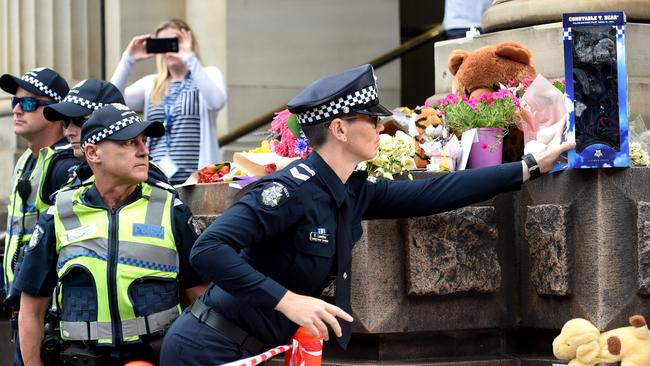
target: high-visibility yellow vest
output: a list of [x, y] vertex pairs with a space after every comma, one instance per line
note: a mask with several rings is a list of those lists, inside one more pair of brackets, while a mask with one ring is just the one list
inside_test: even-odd
[[[143, 279], [163, 279], [172, 280], [175, 286], [179, 269], [179, 258], [172, 229], [172, 212], [175, 198], [173, 193], [147, 183], [140, 183], [142, 194], [140, 198], [113, 211], [105, 208], [91, 206], [82, 200], [82, 195], [91, 185], [85, 185], [78, 188], [59, 192], [53, 210], [58, 258], [56, 270], [59, 278], [56, 294], [57, 306], [65, 311], [66, 276], [76, 269], [81, 269], [92, 277], [96, 303], [89, 305], [96, 314], [96, 319], [81, 321], [67, 318], [62, 310], [61, 337], [68, 340], [92, 340], [104, 344], [126, 343], [140, 340], [140, 336], [158, 332], [169, 326], [179, 316], [178, 291], [175, 287], [173, 307], [153, 313], [137, 314], [129, 290]], [[79, 308], [79, 304], [75, 302], [75, 309]], [[84, 311], [83, 307], [77, 311]]]
[[[11, 193], [9, 197], [7, 224], [7, 231], [5, 242], [3, 268], [7, 294], [11, 294], [11, 287], [13, 283], [16, 263], [24, 245], [28, 243], [39, 216], [51, 206], [42, 200], [42, 192], [48, 171], [56, 150], [50, 147], [45, 147], [40, 150], [32, 172], [26, 177], [22, 176], [27, 161], [32, 153], [30, 149], [26, 150], [18, 160], [13, 173]], [[21, 179], [28, 179], [31, 191], [25, 203], [18, 194], [18, 184]]]

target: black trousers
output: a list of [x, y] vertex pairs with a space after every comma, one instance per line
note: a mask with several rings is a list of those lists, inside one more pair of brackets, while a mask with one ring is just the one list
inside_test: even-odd
[[197, 365], [219, 365], [254, 356], [234, 343], [225, 336], [201, 322], [186, 309], [166, 333], [161, 350], [160, 361], [160, 366]]

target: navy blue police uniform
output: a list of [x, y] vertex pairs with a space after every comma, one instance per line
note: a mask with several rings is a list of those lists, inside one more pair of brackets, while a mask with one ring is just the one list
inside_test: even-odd
[[[26, 251], [24, 260], [15, 278], [14, 289], [38, 297], [48, 297], [52, 295], [57, 283], [58, 278], [56, 269], [58, 258], [54, 222], [54, 216], [48, 212], [40, 217], [37, 226], [38, 232], [42, 233], [38, 239], [31, 241]], [[200, 233], [199, 228], [189, 208], [179, 199], [175, 199], [172, 216], [174, 238], [179, 256], [179, 271], [178, 282], [182, 288], [186, 289], [200, 285], [203, 281], [199, 275], [189, 263], [189, 256], [192, 245]], [[158, 336], [143, 337], [142, 341], [131, 344], [106, 346], [106, 350], [111, 347], [112, 355], [116, 362], [132, 359], [155, 359], [158, 351], [156, 345]], [[93, 303], [94, 289], [92, 279], [78, 271], [75, 277], [67, 277], [68, 285], [76, 287], [76, 293], [82, 293], [88, 296], [83, 300]], [[105, 204], [94, 185], [90, 183], [82, 198], [89, 206], [106, 208]], [[129, 205], [142, 197], [142, 191], [140, 185], [121, 206]], [[151, 184], [166, 190], [173, 191], [172, 187], [167, 184], [157, 181], [147, 181]], [[101, 345], [96, 346], [88, 344], [91, 349], [99, 352], [103, 351]], [[159, 304], [149, 304], [145, 307], [162, 306]], [[62, 303], [70, 302], [63, 298]], [[173, 297], [165, 300], [174, 301]], [[59, 314], [51, 314], [56, 318]], [[150, 343], [155, 344], [151, 348]]]
[[[456, 172], [430, 179], [393, 181], [369, 177], [365, 171], [355, 171], [345, 184], [316, 151], [305, 159], [294, 162], [281, 171], [262, 179], [239, 201], [222, 214], [197, 240], [191, 254], [191, 262], [202, 275], [213, 282], [204, 295], [181, 315], [166, 334], [161, 355], [161, 365], [221, 364], [244, 358], [269, 348], [288, 343], [299, 326], [274, 309], [287, 290], [317, 298], [336, 277], [338, 306], [339, 288], [350, 281], [349, 264], [342, 266], [340, 258], [351, 257], [351, 245], [362, 237], [361, 220], [401, 218], [434, 214], [488, 199], [501, 192], [519, 189], [522, 183], [522, 163], [512, 163], [493, 167]], [[358, 113], [382, 115], [388, 112], [378, 102], [373, 70], [368, 64], [352, 70], [317, 81], [289, 103], [290, 110], [296, 113], [302, 125], [326, 122], [337, 117]], [[339, 244], [346, 240], [351, 242], [344, 254]], [[349, 310], [349, 292], [346, 304], [340, 304], [343, 310]], [[349, 328], [342, 333], [349, 338]]]

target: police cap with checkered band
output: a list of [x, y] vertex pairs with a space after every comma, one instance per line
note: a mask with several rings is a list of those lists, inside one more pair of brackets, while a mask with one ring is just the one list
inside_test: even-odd
[[10, 94], [15, 95], [18, 87], [36, 95], [48, 97], [57, 102], [61, 102], [68, 93], [69, 87], [67, 83], [58, 73], [51, 69], [43, 67], [40, 67], [27, 72], [19, 78], [9, 74], [5, 74], [0, 77], [0, 88]]
[[115, 103], [125, 104], [125, 102], [122, 94], [117, 87], [107, 81], [90, 79], [81, 81], [70, 90], [62, 102], [45, 107], [44, 112], [44, 117], [50, 121], [59, 121], [65, 119], [85, 116], [90, 114], [94, 111], [108, 104]]
[[307, 87], [288, 103], [289, 110], [297, 116], [300, 125], [305, 126], [313, 125], [329, 121], [333, 119], [355, 114], [362, 114], [382, 116], [389, 116], [393, 113], [379, 103], [377, 86], [372, 65], [366, 64], [347, 71], [320, 79]]
[[165, 132], [165, 128], [161, 121], [144, 121], [133, 111], [123, 104], [118, 103], [114, 103], [105, 106], [95, 111], [82, 127], [81, 136], [81, 149], [84, 150], [87, 144], [97, 144], [105, 140], [122, 141], [128, 140], [134, 138], [143, 133], [149, 137], [162, 137]]

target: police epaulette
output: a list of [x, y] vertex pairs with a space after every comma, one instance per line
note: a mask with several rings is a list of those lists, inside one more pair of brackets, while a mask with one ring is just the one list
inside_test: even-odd
[[305, 182], [311, 178], [316, 175], [316, 171], [315, 171], [309, 166], [305, 162], [301, 162], [288, 169], [288, 174], [284, 174], [287, 176], [291, 176], [295, 182], [299, 185]]
[[80, 189], [80, 187], [89, 186], [93, 184], [95, 182], [85, 182], [75, 185], [69, 186], [65, 186], [56, 191], [50, 195], [51, 202], [55, 202], [56, 200], [57, 195], [63, 192]]
[[52, 148], [56, 151], [59, 151], [68, 150], [72, 151], [72, 145], [70, 144], [64, 144], [66, 145], [61, 145], [55, 146]]
[[147, 179], [146, 183], [151, 184], [149, 185], [154, 185], [160, 188], [168, 191], [172, 193], [177, 194], [177, 190], [171, 185], [167, 183], [160, 181], [152, 179]]

